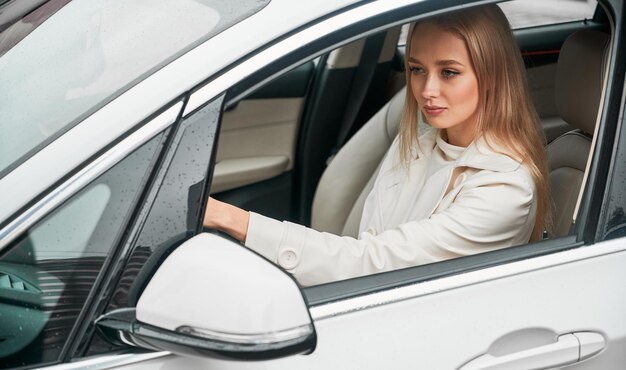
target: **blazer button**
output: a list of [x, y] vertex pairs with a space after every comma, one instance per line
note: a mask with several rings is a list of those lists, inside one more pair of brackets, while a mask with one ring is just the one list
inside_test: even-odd
[[278, 263], [284, 268], [288, 270], [295, 268], [299, 262], [299, 257], [296, 251], [292, 248], [284, 248], [280, 253], [278, 259]]

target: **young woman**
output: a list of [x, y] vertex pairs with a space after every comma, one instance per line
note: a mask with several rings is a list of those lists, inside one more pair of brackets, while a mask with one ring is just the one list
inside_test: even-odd
[[[550, 224], [549, 191], [546, 160], [538, 118], [529, 96], [522, 59], [505, 16], [496, 5], [488, 5], [430, 18], [412, 25], [406, 52], [407, 93], [404, 112], [398, 136], [389, 149], [363, 211], [358, 239], [333, 235], [288, 222], [281, 222], [210, 199], [203, 225], [227, 232], [252, 249], [291, 272], [304, 285], [311, 285], [443, 260], [525, 243], [539, 239]], [[419, 115], [430, 127], [424, 132], [417, 132]]]

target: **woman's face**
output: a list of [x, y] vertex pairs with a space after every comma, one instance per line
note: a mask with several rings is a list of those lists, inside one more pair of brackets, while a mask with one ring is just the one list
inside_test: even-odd
[[446, 130], [448, 140], [452, 145], [467, 146], [473, 141], [478, 112], [478, 82], [465, 44], [460, 38], [436, 25], [425, 22], [420, 24], [415, 28], [411, 42], [411, 47], [408, 63], [411, 73], [410, 83], [413, 95], [420, 110], [426, 118], [428, 123], [434, 127]]

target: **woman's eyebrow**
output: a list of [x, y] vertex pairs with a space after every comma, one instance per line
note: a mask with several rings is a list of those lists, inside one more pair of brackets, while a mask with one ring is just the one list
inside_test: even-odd
[[[436, 61], [436, 64], [440, 66], [448, 66], [453, 65], [464, 66], [462, 63], [456, 60], [452, 59], [446, 59], [444, 60], [440, 60]], [[419, 60], [413, 57], [409, 57], [408, 62], [411, 63], [418, 64], [422, 64]]]
[[458, 61], [451, 59], [447, 59], [449, 60], [440, 60], [436, 62], [437, 65], [444, 66], [456, 65], [463, 66], [463, 64]]

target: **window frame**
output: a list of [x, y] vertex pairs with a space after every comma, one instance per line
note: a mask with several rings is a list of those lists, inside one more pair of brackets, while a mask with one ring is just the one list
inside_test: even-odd
[[[624, 20], [621, 15], [622, 4], [617, 0], [606, 0], [599, 3], [604, 7], [611, 28], [610, 51], [606, 74], [606, 81], [604, 87], [604, 98], [601, 102], [600, 115], [594, 139], [596, 145], [591, 148], [590, 162], [583, 193], [580, 199], [575, 232], [577, 239], [583, 241], [587, 246], [602, 240], [602, 231], [604, 227], [600, 219], [602, 210], [606, 205], [613, 166], [613, 161], [618, 140], [615, 136], [620, 120], [620, 112], [622, 112], [622, 97], [624, 86], [624, 80], [626, 57], [626, 53], [623, 49], [626, 45], [622, 29]], [[595, 13], [598, 18], [603, 17], [597, 12]]]
[[[583, 224], [578, 237], [590, 243], [604, 241], [606, 236], [605, 232], [609, 230], [613, 208], [611, 197], [619, 191], [620, 184], [624, 184], [624, 164], [617, 160], [623, 156], [624, 146], [626, 142], [626, 131], [624, 131], [624, 114], [626, 110], [626, 36], [623, 31], [624, 27], [624, 20], [621, 16], [624, 4], [616, 0], [607, 0], [604, 5], [612, 25], [611, 54], [609, 59], [604, 103], [602, 107], [602, 116], [599, 123], [597, 143], [593, 154], [587, 188], [581, 199], [580, 213], [587, 216], [579, 219]], [[597, 179], [598, 173], [604, 178]]]
[[[128, 224], [126, 236], [119, 243], [117, 253], [112, 259], [111, 264], [103, 281], [103, 286], [98, 293], [95, 302], [85, 320], [76, 341], [68, 354], [67, 362], [72, 358], [88, 358], [93, 355], [89, 353], [96, 335], [95, 320], [109, 309], [133, 254], [138, 241], [143, 236], [144, 226], [151, 215], [155, 204], [163, 200], [160, 196], [162, 187], [170, 172], [171, 166], [179, 155], [177, 153], [186, 132], [180, 130], [189, 128], [183, 127], [188, 119], [192, 118], [193, 114], [182, 118], [182, 114], [190, 96], [186, 95], [182, 99], [182, 106], [173, 124], [169, 126], [169, 131], [159, 158], [153, 169], [150, 181], [146, 185], [142, 198], [136, 207], [134, 217]], [[167, 250], [173, 249], [181, 243], [196, 235], [202, 231], [202, 219], [198, 218], [193, 227], [179, 241], [167, 240], [173, 243]], [[204, 187], [200, 193], [202, 206], [199, 215], [204, 213], [205, 198], [212, 175], [212, 167], [208, 166], [202, 169], [206, 175], [204, 182]], [[194, 114], [212, 104], [217, 104], [220, 113], [225, 106], [222, 93], [197, 109]], [[148, 262], [154, 258], [161, 260], [168, 253], [164, 250], [156, 250], [148, 257]], [[94, 354], [97, 355], [119, 353], [127, 353], [129, 348], [116, 348], [111, 351]], [[211, 151], [211, 158], [215, 158], [217, 147], [217, 141], [213, 141]], [[146, 279], [140, 272], [136, 277], [141, 283]], [[132, 348], [133, 352], [141, 353], [146, 351], [140, 348]], [[216, 138], [220, 129], [216, 128]], [[216, 119], [219, 125], [220, 115]]]

